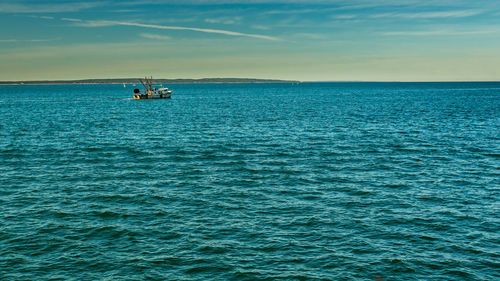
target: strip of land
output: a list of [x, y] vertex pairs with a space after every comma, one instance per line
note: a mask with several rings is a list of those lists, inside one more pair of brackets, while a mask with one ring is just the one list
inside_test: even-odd
[[[43, 85], [66, 84], [140, 84], [139, 78], [114, 78], [112, 79], [94, 79], [72, 80], [48, 80], [26, 81], [0, 81], [0, 85]], [[154, 79], [153, 82], [156, 83], [296, 83], [300, 81], [265, 79], [241, 78], [204, 78], [202, 79]]]

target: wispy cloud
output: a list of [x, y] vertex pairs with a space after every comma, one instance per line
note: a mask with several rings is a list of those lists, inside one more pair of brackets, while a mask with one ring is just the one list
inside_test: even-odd
[[114, 21], [104, 20], [100, 20], [96, 21], [84, 21], [76, 25], [83, 27], [93, 27], [116, 26], [132, 26], [145, 28], [167, 30], [183, 30], [199, 32], [208, 33], [221, 34], [225, 35], [234, 36], [248, 37], [260, 39], [276, 41], [280, 40], [279, 38], [265, 35], [254, 34], [237, 32], [225, 30], [190, 27], [171, 26], [161, 25], [145, 24], [133, 22]]
[[39, 19], [53, 20], [56, 18], [49, 16], [41, 16], [31, 15], [27, 17]]
[[376, 14], [370, 16], [373, 18], [401, 18], [410, 19], [443, 18], [458, 18], [475, 16], [484, 13], [480, 10], [457, 10], [455, 11], [443, 11], [427, 12], [405, 13], [388, 13]]
[[137, 9], [119, 9], [117, 10], [113, 10], [110, 12], [119, 13], [137, 13], [140, 11]]
[[209, 23], [218, 24], [222, 24], [231, 25], [236, 24], [241, 22], [242, 18], [242, 17], [237, 16], [239, 17], [227, 17], [213, 18], [209, 18], [205, 19], [205, 22]]
[[497, 33], [499, 31], [493, 30], [486, 30], [464, 31], [441, 30], [440, 30], [429, 30], [425, 31], [402, 31], [388, 32], [384, 32], [380, 33], [381, 35], [388, 36], [432, 36], [453, 35], [477, 35]]
[[327, 37], [328, 36], [324, 34], [310, 33], [297, 33], [293, 35], [295, 36], [294, 37], [310, 39], [317, 40], [326, 39]]
[[351, 10], [355, 10], [368, 8], [373, 7], [378, 5], [375, 4], [361, 4], [357, 5], [347, 5], [334, 7], [328, 6], [329, 7], [313, 8], [294, 9], [272, 10], [265, 12], [265, 14], [277, 14], [275, 15], [284, 14], [299, 14], [322, 13], [326, 13], [336, 11]]
[[474, 16], [482, 14], [485, 11], [479, 10], [457, 10], [455, 11], [446, 11], [424, 12], [418, 12], [410, 13], [396, 12], [373, 14], [369, 14], [364, 16], [357, 14], [342, 14], [332, 15], [331, 18], [335, 20], [350, 20], [367, 18], [378, 19], [382, 19], [386, 18], [391, 19], [429, 19], [452, 18], [461, 18]]
[[252, 25], [251, 28], [261, 30], [269, 30], [270, 28], [266, 26], [260, 25]]
[[169, 36], [156, 34], [146, 33], [142, 33], [138, 35], [144, 38], [158, 40], [168, 40], [172, 38]]
[[64, 21], [77, 22], [82, 22], [82, 21], [81, 19], [69, 18], [62, 18], [60, 19]]
[[53, 38], [51, 39], [0, 39], [0, 43], [16, 43], [20, 42], [25, 43], [29, 42], [33, 43], [42, 42], [48, 42], [58, 40], [58, 39]]
[[106, 2], [78, 2], [72, 3], [50, 4], [39, 4], [7, 3], [0, 3], [0, 13], [52, 13], [69, 12], [73, 12], [105, 5]]
[[340, 15], [335, 15], [331, 17], [332, 19], [341, 20], [350, 20], [354, 19], [358, 17], [358, 15], [350, 14], [338, 14]]
[[[347, 1], [343, 0], [271, 0], [273, 1], [265, 0], [131, 0], [119, 3], [125, 5], [139, 5], [152, 4], [156, 5], [163, 4], [173, 4], [196, 5], [209, 5], [232, 4], [249, 4], [253, 5], [258, 4], [267, 4], [271, 3], [278, 4], [276, 3], [287, 4], [332, 4], [332, 2], [339, 2], [343, 3]], [[359, 0], [362, 1], [367, 1], [365, 0]], [[379, 0], [373, 0], [376, 1], [381, 1]]]

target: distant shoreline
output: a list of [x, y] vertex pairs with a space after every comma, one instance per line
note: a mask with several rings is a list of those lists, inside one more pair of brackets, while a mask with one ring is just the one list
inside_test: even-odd
[[[291, 84], [304, 83], [500, 83], [500, 81], [308, 81], [288, 80], [266, 79], [240, 78], [203, 78], [201, 79], [153, 79], [154, 84], [201, 84], [205, 83], [210, 84], [236, 84], [253, 83], [257, 84], [268, 83], [287, 83]], [[113, 79], [92, 79], [70, 80], [44, 80], [22, 81], [0, 81], [0, 85], [89, 85], [112, 84], [135, 84], [141, 87], [141, 83], [138, 78], [115, 78]]]
[[[84, 84], [131, 84], [142, 85], [138, 78], [117, 78], [115, 79], [93, 79], [71, 80], [45, 80], [23, 81], [0, 81], [0, 85], [70, 85], [77, 84], [75, 85]], [[286, 80], [264, 79], [242, 78], [204, 78], [200, 79], [153, 79], [154, 84], [176, 84], [199, 83], [299, 83], [299, 81]]]

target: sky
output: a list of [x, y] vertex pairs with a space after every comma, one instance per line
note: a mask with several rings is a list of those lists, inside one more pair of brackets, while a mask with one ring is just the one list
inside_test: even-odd
[[157, 78], [211, 78], [220, 77], [282, 79], [306, 81], [500, 81], [500, 3], [496, 0], [307, 0], [122, 0], [76, 1], [0, 0], [0, 81], [79, 79], [98, 78], [128, 78], [150, 76]]

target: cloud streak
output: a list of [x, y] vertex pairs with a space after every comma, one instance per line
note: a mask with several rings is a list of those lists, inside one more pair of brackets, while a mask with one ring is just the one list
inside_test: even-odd
[[454, 35], [465, 36], [468, 35], [479, 35], [497, 33], [497, 31], [493, 30], [487, 30], [465, 31], [460, 31], [440, 30], [429, 30], [425, 31], [405, 31], [385, 32], [381, 33], [381, 35], [388, 36], [431, 36]]
[[0, 39], [0, 43], [16, 43], [20, 42], [24, 43], [28, 42], [33, 43], [44, 42], [48, 42], [57, 40], [59, 39], [26, 39], [20, 40], [22, 39]]
[[78, 2], [76, 3], [54, 4], [33, 4], [5, 3], [4, 4], [0, 3], [0, 13], [52, 13], [73, 12], [105, 5], [105, 2]]
[[265, 14], [275, 15], [286, 14], [298, 14], [321, 13], [325, 13], [338, 11], [349, 10], [356, 10], [369, 8], [377, 6], [373, 4], [361, 4], [359, 5], [348, 5], [333, 7], [311, 8], [306, 9], [276, 10], [271, 10], [264, 13]]
[[81, 19], [69, 18], [61, 18], [61, 20], [65, 21], [78, 22], [82, 22], [82, 21]]
[[475, 16], [483, 13], [483, 11], [477, 10], [457, 10], [455, 11], [446, 11], [428, 12], [406, 13], [389, 13], [377, 14], [370, 16], [373, 18], [394, 18], [415, 19], [421, 19], [444, 18], [459, 18]]
[[140, 36], [147, 39], [162, 40], [168, 40], [172, 38], [169, 36], [156, 34], [146, 33], [142, 33], [138, 35]]
[[146, 28], [152, 29], [169, 30], [182, 30], [200, 32], [206, 33], [221, 34], [230, 36], [234, 36], [247, 37], [268, 40], [275, 41], [279, 41], [280, 39], [276, 37], [264, 35], [245, 33], [216, 29], [211, 29], [191, 27], [172, 26], [162, 25], [145, 24], [133, 22], [116, 21], [106, 20], [100, 20], [96, 21], [85, 21], [77, 24], [77, 26], [86, 27], [94, 27], [117, 26], [130, 26]]
[[231, 25], [236, 24], [241, 22], [242, 18], [240, 17], [222, 17], [220, 18], [209, 18], [205, 19], [205, 22], [215, 24], [222, 24]]

